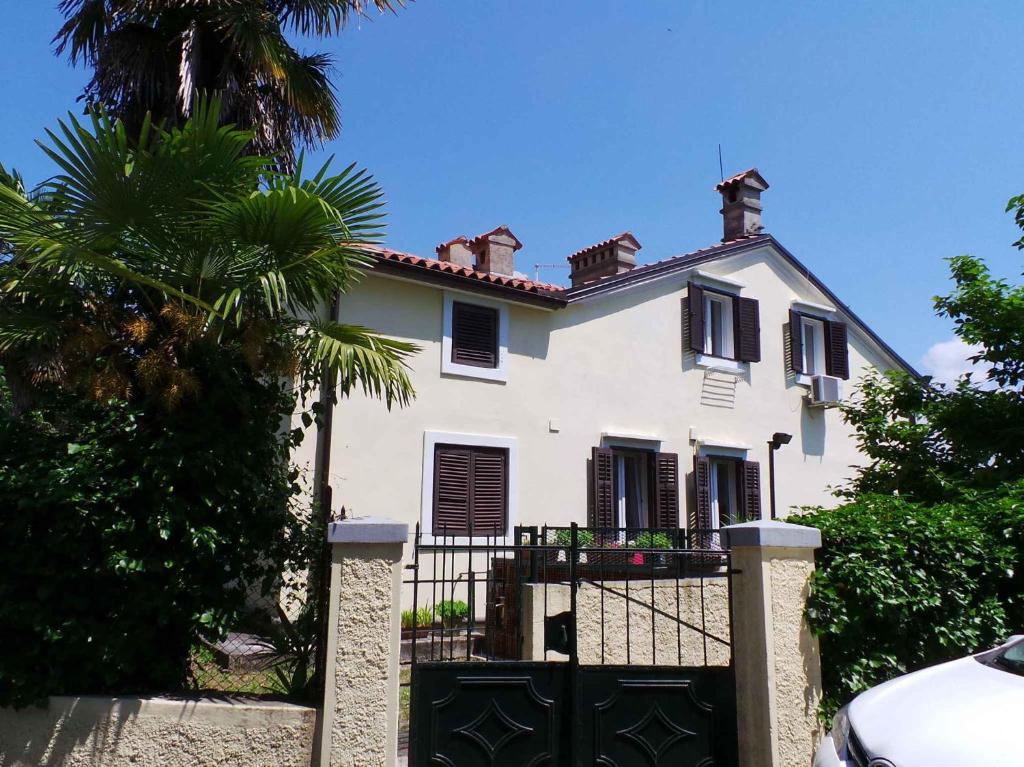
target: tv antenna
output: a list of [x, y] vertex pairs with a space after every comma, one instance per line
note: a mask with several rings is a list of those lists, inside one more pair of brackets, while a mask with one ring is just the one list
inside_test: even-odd
[[724, 182], [724, 172], [722, 156], [722, 150], [720, 142], [718, 145], [718, 158], [720, 169], [720, 180]]
[[570, 265], [564, 264], [550, 264], [534, 263], [535, 277], [535, 281], [540, 283], [540, 272], [542, 268], [551, 268], [568, 269]]

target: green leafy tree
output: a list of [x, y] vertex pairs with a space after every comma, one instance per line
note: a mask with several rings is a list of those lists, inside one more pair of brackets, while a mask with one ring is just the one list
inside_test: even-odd
[[323, 37], [339, 33], [352, 16], [362, 16], [370, 6], [382, 11], [397, 9], [403, 0], [61, 0], [60, 9], [66, 18], [54, 41], [58, 52], [94, 69], [83, 95], [90, 104], [102, 104], [127, 122], [132, 136], [149, 112], [178, 126], [194, 113], [196, 90], [223, 94], [226, 121], [257, 130], [254, 139], [255, 152], [275, 155], [287, 168], [293, 167], [293, 147], [298, 141], [310, 145], [337, 137], [341, 124], [337, 99], [329, 75], [333, 59], [326, 53], [301, 54], [286, 38], [289, 31], [305, 36]]
[[39, 386], [52, 385], [102, 402], [112, 398], [158, 400], [169, 410], [202, 394], [205, 385], [191, 361], [217, 347], [235, 346], [255, 373], [293, 377], [309, 386], [327, 371], [336, 372], [342, 393], [358, 387], [391, 403], [405, 404], [413, 393], [405, 361], [415, 347], [323, 316], [324, 307], [352, 285], [369, 261], [367, 246], [381, 231], [381, 191], [367, 174], [352, 167], [332, 176], [326, 166], [312, 177], [274, 172], [274, 159], [244, 154], [253, 134], [219, 124], [218, 103], [202, 103], [182, 129], [162, 130], [145, 122], [137, 141], [129, 141], [124, 125], [97, 112], [85, 126], [71, 116], [43, 149], [62, 171], [31, 194], [0, 185], [0, 239], [12, 245], [0, 267], [0, 356], [16, 403], [25, 406]]
[[[807, 617], [821, 640], [827, 714], [859, 692], [899, 674], [987, 648], [1024, 628], [1024, 398], [1024, 288], [993, 277], [981, 259], [963, 255], [950, 260], [953, 291], [933, 300], [937, 314], [953, 321], [957, 336], [978, 350], [973, 359], [988, 368], [982, 379], [969, 375], [949, 386], [899, 373], [868, 377], [843, 413], [869, 461], [841, 493], [847, 502], [836, 509], [819, 509], [791, 520], [821, 528], [824, 542], [812, 586]], [[1009, 201], [1018, 224], [1024, 229], [1024, 196]]]

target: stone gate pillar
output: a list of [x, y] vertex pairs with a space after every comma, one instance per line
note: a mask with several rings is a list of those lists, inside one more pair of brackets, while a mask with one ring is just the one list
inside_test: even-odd
[[396, 761], [398, 729], [401, 565], [404, 545], [408, 537], [408, 525], [384, 519], [358, 518], [332, 523], [327, 535], [332, 547], [325, 692], [321, 719], [318, 767], [393, 767]]
[[818, 643], [804, 618], [810, 578], [814, 570], [814, 552], [822, 543], [819, 529], [777, 521], [755, 521], [723, 528], [723, 542], [732, 549], [732, 567], [740, 572], [733, 576], [733, 623], [740, 767], [809, 767], [819, 735], [817, 712], [821, 696], [821, 676]]

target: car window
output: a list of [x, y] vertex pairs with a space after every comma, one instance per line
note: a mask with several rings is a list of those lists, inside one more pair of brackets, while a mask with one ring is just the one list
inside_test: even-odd
[[986, 665], [1006, 671], [1024, 676], [1024, 639], [1007, 646], [976, 656], [978, 660]]

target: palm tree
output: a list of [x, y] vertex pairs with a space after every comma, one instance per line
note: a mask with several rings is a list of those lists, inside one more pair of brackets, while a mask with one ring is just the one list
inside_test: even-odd
[[179, 126], [193, 113], [195, 92], [222, 93], [225, 121], [255, 130], [253, 149], [258, 153], [276, 155], [286, 169], [293, 169], [295, 142], [316, 145], [337, 136], [340, 129], [339, 107], [329, 74], [333, 59], [325, 53], [302, 55], [286, 39], [285, 30], [322, 38], [339, 32], [351, 17], [363, 15], [371, 4], [381, 11], [393, 10], [405, 0], [62, 0], [60, 7], [66, 21], [53, 40], [58, 54], [67, 53], [72, 63], [84, 62], [95, 70], [82, 95], [89, 103], [105, 105], [113, 116], [123, 118], [133, 136], [148, 112]]
[[327, 166], [306, 179], [301, 166], [291, 175], [277, 171], [275, 159], [247, 154], [253, 133], [220, 124], [219, 102], [198, 98], [191, 118], [179, 129], [158, 128], [145, 118], [137, 138], [130, 140], [124, 124], [99, 111], [82, 122], [71, 115], [42, 147], [61, 172], [30, 193], [15, 184], [0, 184], [0, 240], [9, 246], [0, 255], [0, 358], [9, 386], [26, 401], [33, 391], [52, 385], [103, 401], [111, 398], [155, 400], [170, 410], [202, 394], [203, 381], [194, 364], [230, 347], [259, 375], [293, 375], [309, 390], [327, 374], [336, 378], [343, 394], [358, 387], [391, 403], [405, 404], [413, 394], [405, 361], [415, 347], [327, 317], [324, 307], [351, 286], [370, 260], [364, 246], [381, 234], [381, 190], [367, 173], [352, 167], [333, 175]]

